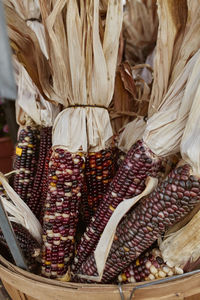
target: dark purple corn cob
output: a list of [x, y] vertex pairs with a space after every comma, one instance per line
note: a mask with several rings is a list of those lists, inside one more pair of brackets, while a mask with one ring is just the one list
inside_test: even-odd
[[27, 199], [27, 204], [32, 211], [39, 220], [41, 215], [42, 204], [43, 204], [41, 200], [42, 196], [43, 182], [43, 177], [45, 166], [45, 162], [49, 151], [52, 145], [52, 127], [48, 127], [46, 128], [41, 128], [40, 133], [40, 139], [39, 156], [37, 164], [37, 168], [34, 180], [33, 187], [31, 194], [31, 197]]
[[[171, 172], [165, 180], [150, 194], [142, 199], [136, 207], [132, 208], [118, 226], [116, 232], [114, 239], [105, 267], [102, 282], [106, 283], [112, 280], [144, 251], [149, 248], [158, 237], [166, 231], [166, 229], [173, 225], [187, 215], [195, 206], [200, 200], [200, 179], [190, 175], [190, 165], [185, 165], [179, 167]], [[85, 261], [77, 273], [91, 275], [97, 275], [97, 272], [93, 254]]]
[[[16, 236], [17, 240], [22, 251], [29, 267], [33, 269], [36, 263], [36, 259], [37, 257], [37, 260], [40, 255], [40, 247], [39, 243], [35, 240], [28, 230], [20, 224], [12, 222], [11, 223]], [[0, 243], [4, 245], [8, 250], [9, 251], [6, 241], [2, 232], [0, 228]]]
[[119, 275], [118, 276], [118, 282], [127, 283], [132, 283], [136, 282], [147, 281], [156, 279], [160, 279], [178, 274], [182, 274], [183, 272], [184, 271], [180, 268], [176, 267], [170, 267], [165, 264], [163, 260], [162, 255], [159, 249], [155, 248], [153, 249], [148, 251], [142, 254], [133, 262]]
[[161, 164], [161, 160], [148, 149], [143, 143], [143, 141], [138, 141], [128, 152], [124, 161], [113, 179], [110, 184], [107, 192], [104, 196], [95, 214], [92, 218], [90, 223], [78, 246], [76, 255], [72, 269], [75, 273], [90, 254], [95, 248], [104, 229], [112, 214], [115, 209], [124, 199], [132, 197], [137, 195], [141, 193], [145, 188], [145, 181], [147, 176], [151, 176], [155, 177], [157, 174]]
[[40, 220], [41, 226], [43, 223], [44, 211], [44, 207], [47, 196], [48, 190], [48, 176], [49, 164], [52, 153], [52, 149], [51, 148], [47, 154], [45, 162], [44, 170], [42, 178], [42, 188], [41, 205], [41, 209]]
[[48, 191], [44, 209], [43, 230], [43, 245], [42, 274], [47, 277], [53, 278], [60, 277], [64, 275], [70, 262], [74, 254], [74, 237], [75, 237], [81, 198], [81, 193], [84, 177], [84, 167], [85, 169], [84, 157], [82, 153], [71, 153], [62, 149], [56, 149], [52, 154], [49, 164], [48, 177]]
[[113, 178], [115, 170], [114, 165], [114, 148], [107, 149], [96, 152], [90, 152], [86, 155], [85, 170], [85, 186], [83, 193], [85, 195], [82, 200], [82, 204], [83, 218], [87, 225], [91, 219], [94, 214], [102, 200], [104, 195], [108, 188], [109, 184]]
[[20, 131], [19, 138], [16, 149], [16, 154], [15, 158], [14, 169], [19, 171], [19, 173], [15, 174], [14, 179], [14, 189], [20, 197], [23, 200], [27, 203], [31, 196], [34, 180], [37, 168], [37, 164], [39, 151], [39, 130], [35, 127], [28, 126]]

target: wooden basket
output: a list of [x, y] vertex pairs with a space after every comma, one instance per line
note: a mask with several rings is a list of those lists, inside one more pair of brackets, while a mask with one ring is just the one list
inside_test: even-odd
[[117, 285], [84, 284], [68, 283], [64, 283], [54, 280], [47, 279], [27, 272], [13, 265], [0, 256], [0, 277], [7, 291], [13, 300], [37, 300], [35, 299], [44, 300], [75, 300], [79, 299], [84, 300], [130, 300], [131, 293], [134, 287], [137, 287], [132, 296], [131, 299], [136, 300], [177, 300], [181, 299], [192, 300], [200, 300], [200, 273], [166, 283], [162, 283], [141, 288], [137, 288], [142, 284], [128, 284], [121, 286], [121, 294], [120, 289]]

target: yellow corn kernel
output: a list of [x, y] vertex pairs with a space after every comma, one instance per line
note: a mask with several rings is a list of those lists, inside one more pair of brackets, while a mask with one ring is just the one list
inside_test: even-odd
[[58, 268], [63, 268], [64, 266], [64, 264], [58, 264]]
[[112, 212], [113, 211], [116, 209], [114, 208], [110, 205], [109, 208]]
[[51, 265], [51, 262], [49, 261], [45, 261], [45, 265]]
[[110, 181], [107, 180], [103, 180], [103, 183], [106, 184]]
[[126, 281], [127, 279], [126, 275], [125, 274], [124, 272], [123, 274], [121, 274], [122, 281]]
[[52, 179], [57, 180], [59, 178], [56, 176], [52, 176]]
[[139, 266], [140, 264], [139, 259], [137, 259], [136, 262], [136, 266]]
[[129, 248], [128, 248], [124, 246], [123, 249], [126, 251], [124, 252], [129, 252], [130, 251]]
[[95, 156], [95, 152], [89, 152], [89, 156]]
[[147, 226], [147, 229], [150, 231], [154, 230], [150, 227], [148, 226]]
[[33, 145], [32, 144], [28, 144], [29, 149], [30, 148], [33, 148]]
[[53, 187], [56, 187], [56, 183], [52, 182], [49, 184]]

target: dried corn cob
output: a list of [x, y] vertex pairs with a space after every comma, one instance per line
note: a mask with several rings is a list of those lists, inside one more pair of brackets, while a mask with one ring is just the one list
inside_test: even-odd
[[36, 172], [38, 156], [39, 148], [39, 132], [37, 127], [29, 126], [20, 130], [19, 138], [16, 149], [16, 156], [15, 160], [14, 169], [19, 172], [15, 175], [14, 182], [14, 189], [20, 197], [20, 198], [26, 202], [28, 202], [31, 196], [32, 189], [35, 176]]
[[52, 149], [50, 149], [46, 157], [44, 169], [42, 180], [42, 188], [41, 205], [41, 210], [40, 219], [40, 223], [43, 224], [44, 210], [44, 205], [47, 197], [48, 189], [48, 176], [49, 164], [52, 153]]
[[[200, 200], [200, 179], [190, 175], [191, 167], [187, 164], [179, 167], [171, 172], [166, 179], [166, 180], [159, 184], [155, 190], [147, 196], [143, 198], [139, 204], [135, 208], [131, 209], [127, 215], [122, 221], [117, 228], [113, 243], [110, 250], [103, 273], [102, 282], [108, 282], [114, 278], [144, 251], [153, 244], [154, 241], [169, 227], [189, 213]], [[97, 276], [97, 271], [93, 254], [83, 263], [78, 273]]]
[[84, 260], [88, 257], [92, 250], [94, 250], [103, 231], [113, 212], [120, 202], [127, 198], [140, 194], [145, 188], [145, 181], [148, 176], [153, 176], [155, 177], [159, 169], [161, 160], [156, 156], [145, 146], [141, 140], [140, 140], [130, 149], [123, 163], [119, 169], [113, 180], [110, 184], [108, 191], [105, 195], [95, 215], [92, 219], [77, 249], [77, 253], [72, 267], [73, 271], [78, 270]]
[[132, 263], [119, 275], [118, 276], [118, 281], [121, 282], [126, 283], [130, 283], [159, 279], [177, 274], [182, 274], [183, 272], [182, 268], [176, 267], [170, 267], [165, 264], [161, 253], [159, 249], [155, 248], [150, 251], [148, 251], [141, 255]]
[[65, 272], [68, 264], [74, 253], [74, 240], [78, 218], [81, 196], [81, 192], [84, 176], [84, 169], [85, 167], [83, 153], [71, 153], [62, 149], [56, 149], [52, 154], [49, 165], [48, 178], [48, 191], [44, 210], [43, 231], [43, 239], [44, 245], [43, 249], [42, 272], [43, 275], [49, 277], [54, 278], [62, 276]]
[[42, 205], [41, 196], [42, 198], [43, 179], [43, 175], [45, 167], [45, 161], [48, 153], [52, 145], [52, 127], [49, 127], [45, 128], [41, 128], [40, 133], [40, 141], [39, 156], [37, 166], [37, 170], [35, 175], [34, 182], [32, 190], [31, 197], [27, 199], [27, 204], [32, 211], [39, 220], [40, 218]]
[[102, 200], [105, 193], [106, 193], [108, 186], [112, 179], [114, 175], [114, 148], [107, 149], [96, 152], [89, 152], [86, 157], [85, 168], [85, 181], [87, 188], [87, 192], [85, 188], [84, 194], [87, 193], [87, 197], [83, 197], [83, 207], [84, 219], [87, 225], [89, 223], [91, 218], [94, 214]]

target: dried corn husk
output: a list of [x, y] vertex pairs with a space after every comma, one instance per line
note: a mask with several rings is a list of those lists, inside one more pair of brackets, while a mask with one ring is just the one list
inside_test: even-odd
[[51, 77], [51, 72], [49, 64], [45, 56], [42, 52], [41, 48], [36, 35], [32, 29], [26, 24], [26, 21], [19, 17], [18, 13], [12, 8], [8, 6], [5, 1], [5, 9], [7, 21], [8, 29], [8, 34], [11, 41], [11, 45], [16, 56], [19, 62], [23, 64], [29, 75], [39, 90], [42, 96], [46, 99], [53, 102], [52, 98], [53, 99], [57, 100], [58, 96], [55, 94], [49, 81]]
[[[200, 1], [198, 0], [197, 1], [187, 0], [187, 20], [184, 32], [182, 38], [182, 43], [179, 43], [176, 50], [177, 51], [177, 55], [173, 55], [174, 57], [172, 64], [173, 68], [173, 71], [171, 75], [169, 84], [171, 85], [181, 72], [183, 68], [192, 55], [193, 55], [199, 50], [200, 46], [200, 41], [199, 37], [200, 31]], [[177, 41], [177, 45], [178, 43], [180, 41]], [[180, 9], [182, 9], [181, 6]]]
[[171, 234], [172, 235], [166, 236], [165, 240], [161, 242], [160, 247], [164, 261], [171, 266], [176, 266], [180, 267], [184, 269], [185, 267], [189, 268], [189, 265], [192, 264], [195, 266], [195, 262], [199, 260], [200, 254], [200, 225], [199, 227], [200, 221], [200, 211], [198, 211], [188, 224], [183, 227], [176, 232]]
[[5, 176], [0, 172], [0, 181], [7, 194], [10, 199], [10, 201], [6, 200], [5, 198], [0, 196], [5, 209], [9, 216], [9, 220], [20, 224], [26, 228], [39, 243], [41, 243], [42, 228], [39, 222], [27, 205], [24, 202], [17, 194], [12, 188], [9, 184]]
[[[106, 16], [103, 41], [101, 41], [99, 33], [99, 22], [102, 22], [99, 18], [99, 1], [89, 1], [84, 4], [81, 1], [80, 14], [76, 1], [69, 0], [66, 4], [66, 9], [67, 13], [66, 18], [66, 30], [67, 48], [64, 53], [66, 58], [65, 67], [67, 68], [68, 84], [65, 96], [61, 102], [66, 107], [73, 105], [99, 105], [108, 108], [110, 102], [114, 91], [114, 82], [117, 59], [119, 40], [122, 18], [122, 1], [108, 1], [108, 8]], [[93, 151], [98, 151], [105, 148], [106, 142], [113, 134], [107, 109], [96, 107], [69, 107], [60, 113], [55, 122], [53, 130], [53, 145], [65, 147], [68, 151], [73, 152], [80, 150], [85, 152], [89, 149]], [[56, 39], [60, 34], [55, 35], [55, 29], [57, 25], [60, 31], [64, 28], [60, 21], [59, 15], [63, 7], [57, 5], [53, 9], [51, 14], [45, 19], [46, 29], [48, 32], [50, 42], [55, 46], [51, 49], [57, 55], [49, 54], [56, 61], [62, 54], [63, 47], [60, 42], [60, 49], [56, 49], [58, 42]], [[55, 90], [62, 89], [63, 80], [53, 77], [53, 81]], [[59, 77], [63, 71], [58, 67]], [[45, 8], [43, 8], [42, 13], [43, 19], [45, 14]]]
[[5, 4], [6, 4], [12, 8], [14, 8], [21, 18], [25, 20], [30, 19], [39, 19], [40, 17], [40, 9], [38, 0], [3, 0]]
[[142, 1], [134, 0], [126, 0], [125, 10], [123, 24], [123, 33], [125, 41], [125, 59], [127, 59], [132, 66], [139, 63], [144, 63], [148, 55], [151, 52], [155, 45], [157, 35], [158, 25], [158, 20], [157, 11], [156, 0], [140, 0]]
[[137, 117], [139, 118], [137, 118], [131, 122], [128, 123], [122, 131], [122, 132], [119, 137], [118, 146], [119, 149], [124, 152], [127, 153], [128, 151], [131, 147], [137, 140], [141, 139], [144, 133], [146, 127], [146, 123], [143, 118]]
[[[31, 79], [24, 67], [20, 66], [18, 85], [18, 89], [17, 104], [21, 107], [23, 112], [29, 116], [37, 125], [44, 127], [52, 127], [57, 116], [60, 111], [60, 106], [57, 106], [45, 100], [41, 95], [39, 91]], [[18, 124], [22, 124], [20, 120], [23, 114], [22, 112], [21, 116], [17, 118]]]
[[181, 73], [169, 89], [158, 108], [158, 112], [153, 115], [147, 122], [147, 126], [143, 137], [144, 141], [153, 152], [159, 156], [164, 156], [179, 152], [181, 139], [193, 101], [194, 96], [199, 83], [199, 71], [200, 51], [198, 51], [188, 62]]
[[[148, 115], [151, 116], [158, 110], [159, 105], [168, 91], [169, 80], [171, 73], [171, 65], [173, 57], [174, 45], [180, 32], [182, 28], [185, 28], [186, 17], [187, 13], [186, 0], [175, 0], [166, 1], [158, 0], [158, 5], [159, 25], [157, 42], [156, 47], [156, 52], [154, 64], [154, 82], [150, 102]], [[181, 44], [179, 40], [179, 47]]]

